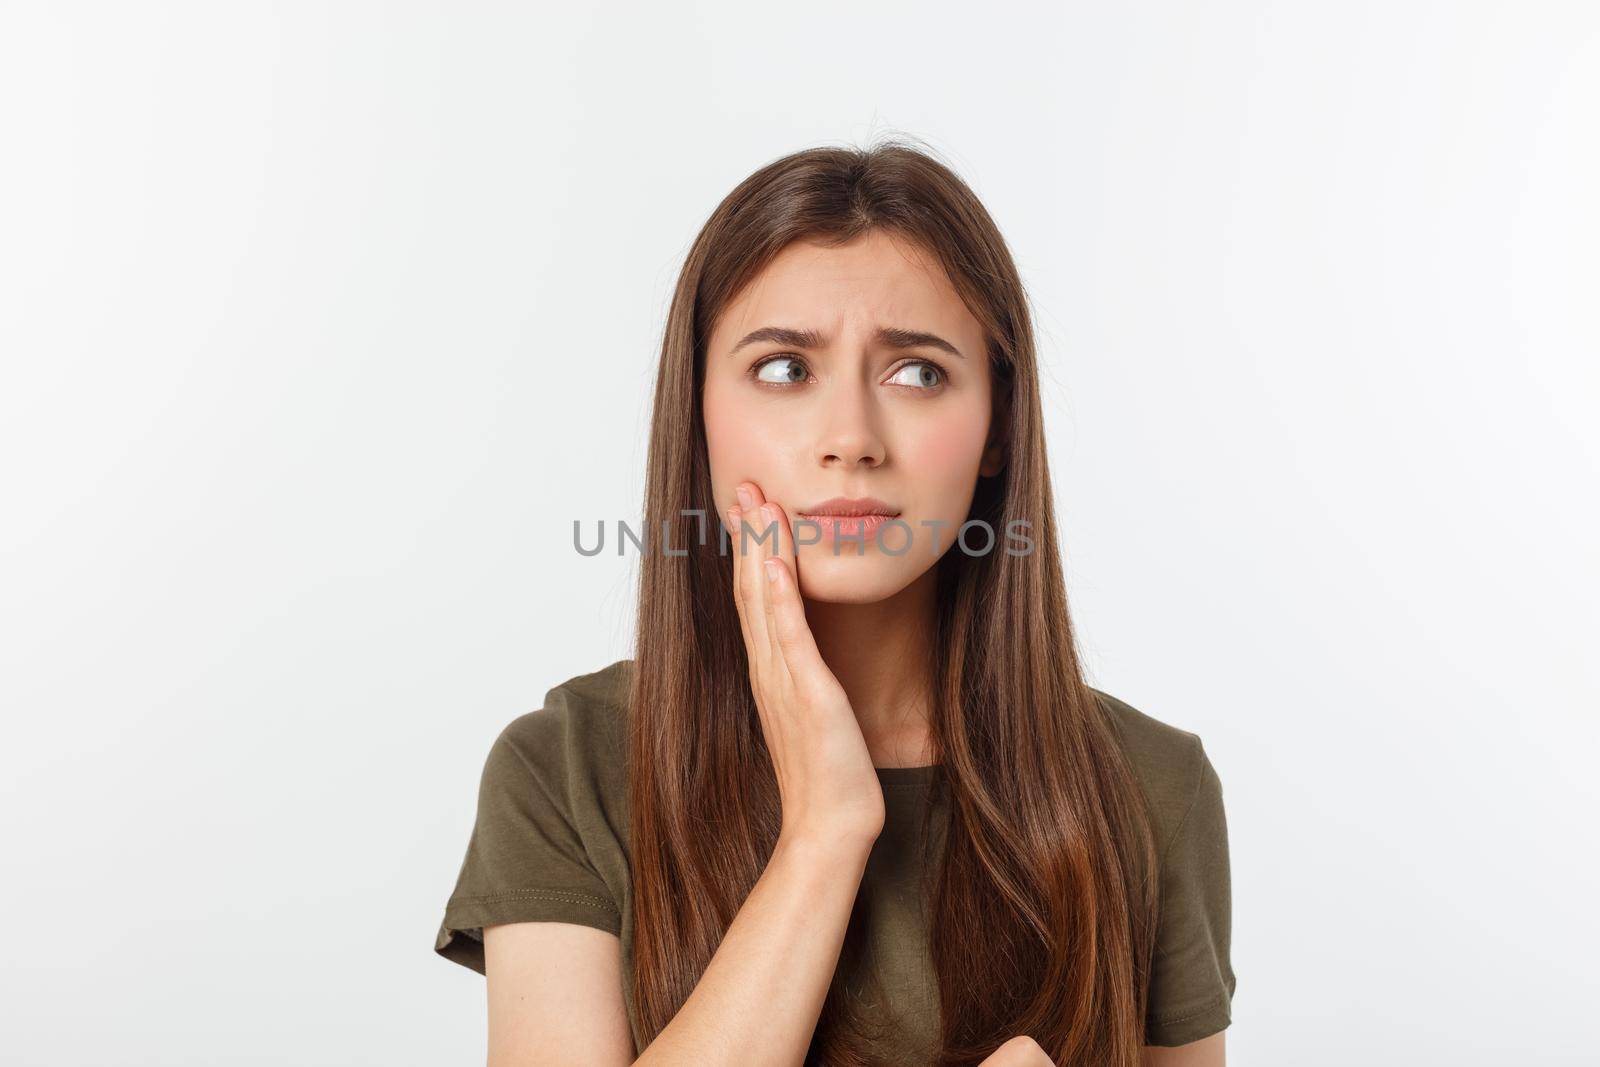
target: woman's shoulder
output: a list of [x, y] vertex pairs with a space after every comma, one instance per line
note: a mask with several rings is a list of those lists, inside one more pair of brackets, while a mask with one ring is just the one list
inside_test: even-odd
[[1112, 695], [1091, 687], [1117, 733], [1148, 800], [1155, 825], [1158, 844], [1169, 842], [1207, 783], [1216, 779], [1199, 735], [1157, 718]]
[[580, 767], [621, 769], [626, 737], [626, 714], [633, 659], [622, 659], [596, 670], [572, 676], [548, 689], [539, 708], [518, 715], [503, 728], [499, 742], [516, 752], [530, 767], [560, 767], [569, 773]]
[[633, 659], [622, 659], [594, 671], [573, 676], [549, 688], [539, 708], [519, 715], [507, 727], [507, 731], [520, 735], [574, 728], [594, 729], [606, 725], [603, 720], [615, 718], [626, 710]]

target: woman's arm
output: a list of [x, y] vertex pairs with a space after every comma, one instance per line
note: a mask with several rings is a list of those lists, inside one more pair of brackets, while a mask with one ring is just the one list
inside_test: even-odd
[[1181, 1046], [1168, 1047], [1146, 1046], [1144, 1050], [1144, 1067], [1225, 1067], [1225, 1031], [1220, 1031], [1207, 1037]]
[[872, 838], [781, 837], [771, 859], [730, 926], [701, 979], [681, 1009], [638, 1059], [639, 1067], [674, 1067], [684, 1065], [802, 1064], [838, 961], [848, 921], [872, 844]]
[[[747, 481], [739, 485], [740, 504], [725, 515], [737, 543], [733, 556], [733, 590], [749, 662], [751, 689], [777, 780], [783, 816], [773, 853], [684, 1004], [639, 1057], [641, 1067], [803, 1064], [839, 959], [849, 919], [874, 842], [882, 831], [886, 814], [881, 786], [849, 697], [820, 655], [800, 597], [792, 528], [780, 505], [766, 503], [757, 486]], [[626, 1063], [619, 1057], [614, 996], [591, 984], [551, 994], [547, 987], [571, 960], [520, 952], [500, 963], [504, 973], [524, 976], [490, 997], [517, 1020], [501, 1024], [507, 1050], [491, 1067], [523, 1063]], [[549, 1048], [550, 1036], [571, 1034], [600, 1033], [603, 1049]], [[621, 987], [621, 976], [606, 965], [599, 983]], [[602, 966], [590, 955], [580, 974]], [[528, 991], [545, 991], [547, 1008]]]
[[[677, 1014], [636, 1061], [642, 1067], [768, 1063], [802, 1064], [839, 958], [845, 932], [873, 839], [865, 836], [818, 837], [793, 835], [780, 838], [769, 862], [728, 929], [702, 977]], [[632, 1042], [621, 991], [620, 941], [612, 934], [572, 924], [540, 922], [492, 926], [483, 931], [489, 1002], [489, 1067], [622, 1067], [633, 1062]]]
[[488, 1067], [625, 1067], [633, 1061], [633, 1044], [622, 992], [621, 942], [617, 935], [598, 929], [567, 922], [539, 921], [496, 925], [483, 928], [484, 954], [488, 1001]]

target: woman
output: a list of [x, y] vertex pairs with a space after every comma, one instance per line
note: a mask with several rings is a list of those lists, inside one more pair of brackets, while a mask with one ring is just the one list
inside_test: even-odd
[[717, 208], [688, 254], [669, 315], [655, 394], [635, 657], [561, 683], [495, 740], [482, 776], [477, 824], [435, 950], [488, 976], [490, 1064], [630, 1064], [737, 1064], [1221, 1065], [1233, 991], [1227, 839], [1220, 783], [1198, 739], [1085, 685], [1066, 604], [1044, 443], [1032, 329], [1023, 287], [1003, 238], [974, 194], [947, 168], [918, 149], [893, 141], [865, 151], [819, 148], [778, 159], [747, 178]]

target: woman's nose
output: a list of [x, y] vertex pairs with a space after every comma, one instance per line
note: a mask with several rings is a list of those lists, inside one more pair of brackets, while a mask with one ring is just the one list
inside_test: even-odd
[[886, 448], [878, 423], [881, 414], [872, 403], [870, 384], [852, 383], [830, 390], [821, 415], [823, 428], [818, 443], [819, 460], [826, 466], [878, 466], [884, 461]]

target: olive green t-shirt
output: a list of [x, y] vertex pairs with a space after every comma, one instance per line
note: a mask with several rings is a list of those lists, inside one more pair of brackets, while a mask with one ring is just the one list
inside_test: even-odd
[[[636, 1049], [642, 1038], [631, 990], [632, 897], [624, 747], [628, 683], [632, 659], [568, 680], [549, 691], [542, 708], [514, 718], [492, 743], [481, 778], [475, 825], [434, 945], [437, 954], [484, 973], [483, 926], [526, 921], [556, 921], [585, 925], [615, 934], [621, 939], [624, 996]], [[1221, 784], [1197, 736], [1166, 724], [1094, 689], [1111, 714], [1150, 804], [1161, 867], [1159, 920], [1147, 1016], [1147, 1043], [1168, 1046], [1192, 1042], [1229, 1026], [1235, 982], [1229, 956], [1231, 908], [1227, 835]], [[942, 765], [878, 769], [886, 806], [886, 822], [871, 852], [860, 884], [869, 915], [866, 963], [878, 973], [905, 1063], [925, 1063], [938, 1038], [937, 986], [926, 942], [928, 890], [943, 842], [939, 808], [947, 803]]]

